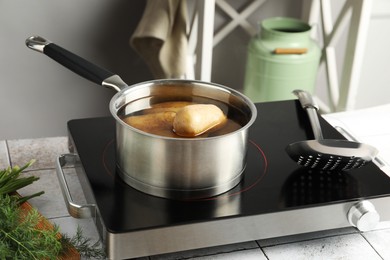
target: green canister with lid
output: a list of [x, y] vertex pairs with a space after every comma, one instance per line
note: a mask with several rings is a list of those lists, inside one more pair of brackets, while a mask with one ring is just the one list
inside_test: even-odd
[[310, 36], [312, 27], [310, 25], [298, 19], [282, 17], [275, 17], [261, 21], [261, 34], [252, 38], [248, 46], [248, 51], [244, 87], [244, 94], [250, 98], [253, 102], [261, 102], [291, 99], [295, 97], [290, 93], [295, 89], [303, 89], [313, 94], [321, 55], [321, 50], [318, 45]]

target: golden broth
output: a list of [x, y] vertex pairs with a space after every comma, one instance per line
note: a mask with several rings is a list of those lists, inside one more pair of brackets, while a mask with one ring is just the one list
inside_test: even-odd
[[182, 97], [180, 100], [173, 99], [166, 99], [162, 100], [155, 97], [149, 97], [134, 101], [126, 105], [118, 111], [118, 116], [125, 122], [135, 128], [148, 133], [167, 137], [182, 138], [174, 133], [172, 124], [176, 113], [178, 110], [187, 105], [194, 104], [213, 104], [219, 107], [227, 117], [226, 123], [221, 127], [207, 132], [196, 137], [188, 137], [191, 138], [201, 138], [217, 136], [227, 134], [235, 131], [239, 129], [249, 121], [248, 116], [238, 109], [223, 102], [202, 97], [191, 97], [184, 101]]

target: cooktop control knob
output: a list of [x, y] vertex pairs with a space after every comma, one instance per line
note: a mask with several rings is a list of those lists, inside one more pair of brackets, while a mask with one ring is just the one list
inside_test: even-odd
[[354, 226], [361, 231], [368, 231], [373, 230], [379, 221], [380, 217], [372, 203], [368, 201], [360, 201], [352, 206], [349, 211], [347, 216], [348, 218], [349, 223]]

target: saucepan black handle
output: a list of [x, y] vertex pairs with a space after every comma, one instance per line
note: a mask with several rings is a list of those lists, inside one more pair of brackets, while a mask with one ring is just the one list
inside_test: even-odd
[[[32, 36], [26, 39], [26, 44], [29, 48], [39, 52], [43, 53], [57, 62], [62, 65], [79, 75], [97, 84], [112, 88], [118, 91], [123, 87], [128, 86], [118, 76], [111, 72], [94, 64], [75, 54], [51, 42], [40, 36]], [[113, 83], [110, 82], [113, 77], [117, 82]]]

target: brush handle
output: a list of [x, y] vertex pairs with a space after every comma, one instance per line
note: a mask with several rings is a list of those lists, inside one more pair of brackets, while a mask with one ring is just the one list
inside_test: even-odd
[[312, 98], [311, 94], [306, 91], [300, 90], [294, 90], [293, 92], [298, 98], [303, 109], [305, 109], [308, 115], [309, 119], [315, 139], [318, 140], [322, 140], [323, 136], [318, 116], [317, 112], [318, 110], [318, 106], [314, 101], [313, 96]]

